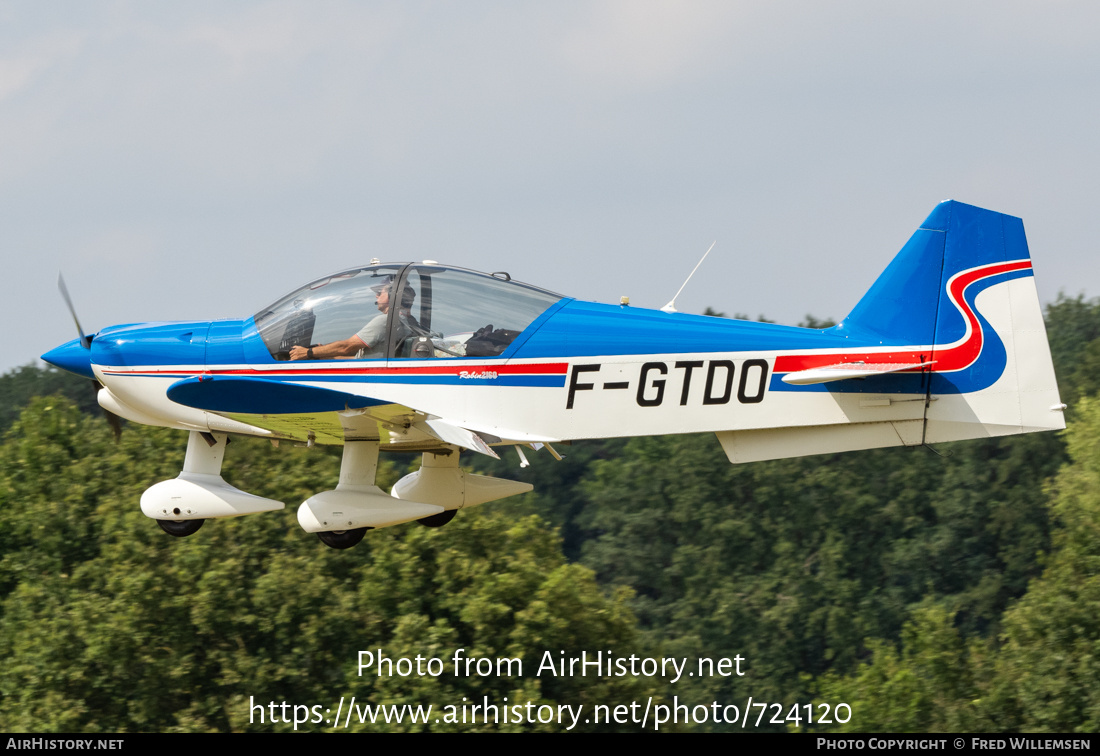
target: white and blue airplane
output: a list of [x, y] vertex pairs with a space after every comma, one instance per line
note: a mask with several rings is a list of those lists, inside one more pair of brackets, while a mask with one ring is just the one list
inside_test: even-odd
[[[99, 404], [132, 422], [190, 431], [180, 477], [151, 486], [141, 497], [141, 510], [173, 535], [191, 535], [207, 520], [281, 509], [285, 504], [242, 492], [220, 477], [228, 433], [314, 444], [344, 445], [339, 483], [300, 504], [298, 523], [335, 549], [354, 546], [368, 530], [414, 520], [433, 527], [447, 523], [459, 509], [530, 490], [531, 485], [464, 472], [458, 462], [461, 449], [496, 456], [494, 447], [515, 446], [525, 466], [524, 447], [558, 455], [552, 444], [592, 438], [714, 432], [732, 463], [893, 446], [907, 446], [1064, 428], [1064, 419], [1022, 222], [1017, 218], [947, 200], [936, 207], [848, 316], [833, 328], [811, 329], [584, 302], [511, 280], [507, 273], [484, 274], [432, 262], [372, 264], [315, 280], [246, 319], [121, 325], [77, 338], [43, 355], [45, 362], [100, 382]], [[379, 450], [423, 453], [422, 466], [385, 493], [374, 484]]]

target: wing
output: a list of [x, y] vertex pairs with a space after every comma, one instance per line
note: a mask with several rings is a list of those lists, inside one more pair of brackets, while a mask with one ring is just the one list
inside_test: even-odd
[[314, 443], [341, 444], [347, 439], [377, 440], [395, 450], [415, 452], [437, 450], [452, 445], [499, 458], [488, 443], [502, 443], [501, 438], [467, 429], [436, 416], [402, 405], [356, 394], [302, 384], [248, 376], [197, 376], [178, 381], [167, 390], [168, 398], [183, 405], [215, 413], [271, 431], [279, 437]]

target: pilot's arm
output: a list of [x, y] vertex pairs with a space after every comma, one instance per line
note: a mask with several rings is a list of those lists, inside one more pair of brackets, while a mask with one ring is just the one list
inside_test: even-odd
[[384, 313], [375, 317], [368, 323], [355, 335], [347, 339], [316, 346], [308, 349], [300, 346], [291, 347], [290, 356], [291, 360], [312, 359], [329, 359], [348, 356], [355, 356], [361, 352], [369, 356], [375, 353], [380, 355], [385, 336], [387, 317]]
[[311, 348], [295, 346], [290, 349], [290, 360], [313, 359], [329, 359], [354, 355], [364, 348], [364, 342], [357, 336], [353, 336], [348, 339], [315, 346]]

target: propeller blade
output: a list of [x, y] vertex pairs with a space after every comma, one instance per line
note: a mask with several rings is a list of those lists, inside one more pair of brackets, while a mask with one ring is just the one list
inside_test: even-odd
[[81, 345], [86, 349], [90, 349], [91, 340], [84, 332], [80, 324], [62, 275], [59, 271], [58, 280], [58, 287], [61, 294], [68, 307], [78, 331]]

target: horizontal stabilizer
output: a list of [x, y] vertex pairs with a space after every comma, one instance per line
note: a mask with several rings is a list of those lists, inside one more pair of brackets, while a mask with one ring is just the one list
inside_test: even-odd
[[902, 421], [842, 424], [827, 426], [812, 426], [793, 428], [773, 428], [718, 432], [716, 435], [731, 463], [735, 464], [829, 453], [898, 446], [914, 446], [922, 444], [923, 420], [904, 420]]
[[858, 362], [842, 363], [814, 368], [784, 375], [781, 380], [789, 384], [800, 385], [817, 384], [850, 379], [861, 378], [923, 368], [932, 365], [936, 361], [926, 361], [911, 363], [872, 363]]
[[182, 405], [213, 412], [265, 415], [299, 413], [334, 412], [380, 405], [386, 402], [349, 393], [300, 384], [269, 379], [243, 376], [198, 376], [181, 380], [171, 385], [166, 393], [169, 399]]

